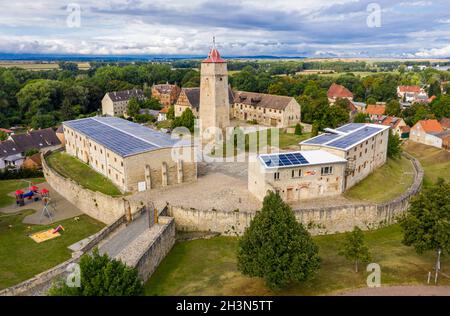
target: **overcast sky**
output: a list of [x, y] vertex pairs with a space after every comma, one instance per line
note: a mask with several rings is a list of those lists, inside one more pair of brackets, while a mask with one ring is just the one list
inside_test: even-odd
[[[450, 57], [450, 0], [417, 1], [311, 0], [130, 0], [87, 0], [75, 1], [53, 0], [0, 0], [0, 52], [21, 53], [119, 54], [173, 54], [206, 55], [211, 44], [212, 36], [216, 36], [217, 44], [223, 55], [274, 55], [324, 57]], [[370, 26], [376, 24], [377, 13], [368, 12], [369, 3], [375, 3], [380, 7], [381, 27], [369, 27], [367, 22], [369, 14]], [[76, 9], [77, 5], [81, 8], [79, 28], [76, 12], [69, 16], [68, 7]]]

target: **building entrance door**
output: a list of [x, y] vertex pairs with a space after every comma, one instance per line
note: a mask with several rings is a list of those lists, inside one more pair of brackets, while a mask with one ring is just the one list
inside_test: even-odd
[[275, 119], [271, 118], [270, 121], [271, 126], [276, 127], [277, 125], [277, 119]]

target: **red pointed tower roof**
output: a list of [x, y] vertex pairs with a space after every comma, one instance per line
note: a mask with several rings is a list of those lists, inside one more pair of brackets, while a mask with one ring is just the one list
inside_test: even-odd
[[226, 61], [225, 60], [221, 58], [219, 51], [214, 47], [213, 47], [210, 52], [207, 59], [204, 60], [203, 63], [226, 63]]

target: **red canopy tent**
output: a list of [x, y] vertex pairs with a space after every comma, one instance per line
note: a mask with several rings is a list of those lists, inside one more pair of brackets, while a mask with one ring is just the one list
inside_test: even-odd
[[34, 185], [29, 188], [31, 192], [32, 191], [37, 191], [39, 188], [36, 186]]
[[48, 194], [49, 192], [49, 190], [48, 190], [44, 188], [45, 189], [43, 189], [39, 192], [42, 194]]
[[19, 195], [24, 194], [24, 191], [20, 190], [16, 190], [15, 193], [15, 195]]

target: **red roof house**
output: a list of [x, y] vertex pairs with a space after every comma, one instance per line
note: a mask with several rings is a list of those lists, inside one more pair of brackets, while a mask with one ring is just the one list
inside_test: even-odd
[[335, 100], [339, 98], [342, 98], [353, 99], [353, 94], [346, 88], [344, 86], [333, 83], [330, 87], [327, 93], [327, 95], [330, 100]]
[[420, 86], [399, 86], [398, 88], [398, 92], [401, 93], [420, 93], [421, 91], [421, 90]]
[[376, 105], [371, 104], [373, 105], [368, 105], [366, 109], [366, 113], [370, 115], [384, 115], [385, 113], [386, 108], [385, 105], [381, 105], [375, 104]]

